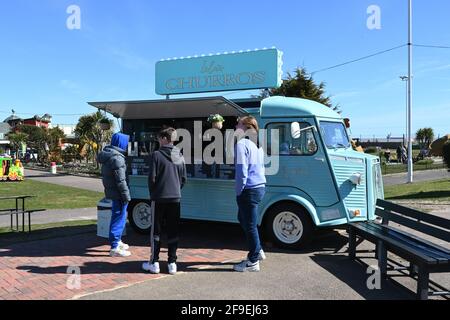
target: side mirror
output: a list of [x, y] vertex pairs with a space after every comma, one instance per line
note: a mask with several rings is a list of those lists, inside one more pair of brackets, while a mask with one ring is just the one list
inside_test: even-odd
[[300, 124], [298, 122], [294, 122], [292, 123], [291, 124], [291, 137], [294, 139], [298, 139], [300, 137], [301, 133]]
[[310, 130], [310, 129], [314, 130], [318, 131], [317, 130], [316, 126], [312, 125], [305, 128], [301, 128], [299, 123], [298, 122], [294, 122], [292, 123], [291, 124], [291, 136], [293, 139], [297, 139], [300, 138], [302, 130], [303, 131]]

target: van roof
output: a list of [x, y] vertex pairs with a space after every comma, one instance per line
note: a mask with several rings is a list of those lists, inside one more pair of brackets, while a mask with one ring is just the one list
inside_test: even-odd
[[325, 118], [342, 119], [340, 115], [329, 107], [317, 102], [311, 100], [278, 96], [274, 96], [262, 100], [260, 113], [262, 118], [277, 117], [308, 117], [313, 116]]

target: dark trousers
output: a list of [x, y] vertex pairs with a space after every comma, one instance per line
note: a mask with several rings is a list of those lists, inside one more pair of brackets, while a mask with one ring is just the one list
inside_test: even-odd
[[264, 196], [265, 192], [265, 186], [260, 188], [252, 189], [245, 189], [241, 195], [237, 196], [237, 202], [239, 210], [238, 215], [238, 220], [240, 224], [243, 229], [246, 236], [249, 249], [248, 259], [253, 263], [258, 261], [258, 257], [261, 247], [257, 226], [258, 216], [258, 206]]
[[168, 252], [168, 263], [172, 263], [176, 262], [177, 258], [176, 252], [178, 247], [179, 237], [178, 239], [180, 216], [180, 203], [170, 203], [152, 202], [152, 216], [151, 239], [151, 248], [152, 246], [150, 262], [154, 263], [159, 261], [159, 256], [161, 245], [161, 235], [163, 230], [167, 236]]

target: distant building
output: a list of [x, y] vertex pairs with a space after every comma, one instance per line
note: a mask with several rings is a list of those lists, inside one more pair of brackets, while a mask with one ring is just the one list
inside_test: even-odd
[[19, 125], [23, 123], [23, 119], [20, 119], [22, 118], [16, 116], [14, 110], [12, 114], [12, 115], [5, 119], [3, 122], [4, 123], [8, 124], [12, 129]]
[[[364, 148], [371, 147], [379, 147], [383, 149], [395, 149], [399, 146], [406, 145], [406, 141], [403, 137], [399, 137], [379, 138], [374, 137], [372, 138], [362, 138], [356, 139], [359, 145], [360, 145]], [[413, 140], [414, 144], [415, 140]]]
[[66, 137], [62, 139], [60, 143], [61, 145], [61, 149], [64, 150], [68, 147], [72, 145], [76, 145], [79, 144], [79, 139], [76, 137], [75, 132], [76, 125], [72, 124], [59, 124], [55, 125], [51, 125], [51, 129], [57, 127], [63, 131], [65, 136]]
[[7, 138], [7, 134], [11, 132], [11, 127], [8, 123], [2, 122], [0, 122], [0, 155], [3, 154], [9, 154], [9, 148], [10, 142]]
[[54, 125], [51, 125], [50, 128], [52, 128], [57, 127], [63, 131], [66, 137], [70, 139], [75, 138], [75, 131], [76, 125], [72, 124], [58, 124]]
[[34, 117], [26, 119], [23, 120], [23, 124], [27, 125], [36, 126], [47, 128], [49, 128], [50, 123], [51, 125], [51, 121], [52, 117], [48, 114], [45, 114], [41, 117], [37, 115], [34, 116]]

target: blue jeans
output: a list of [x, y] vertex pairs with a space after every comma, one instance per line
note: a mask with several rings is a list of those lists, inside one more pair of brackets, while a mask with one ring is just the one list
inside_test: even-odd
[[126, 224], [127, 218], [127, 211], [128, 203], [125, 203], [120, 200], [112, 200], [112, 213], [111, 218], [109, 238], [111, 245], [111, 249], [116, 249], [120, 241]]
[[249, 249], [248, 259], [253, 263], [258, 261], [258, 257], [261, 247], [257, 226], [258, 216], [258, 206], [265, 194], [265, 187], [259, 187], [261, 188], [249, 189], [245, 189], [241, 195], [237, 196], [237, 202], [239, 210], [238, 215], [238, 220], [240, 224], [243, 229], [246, 236]]

